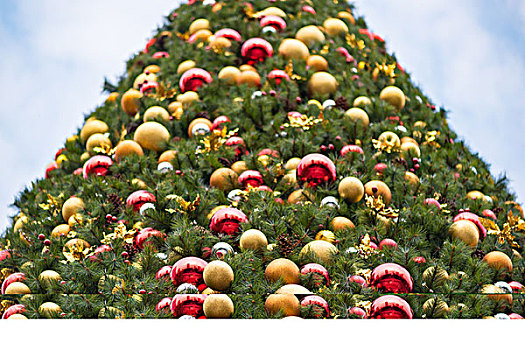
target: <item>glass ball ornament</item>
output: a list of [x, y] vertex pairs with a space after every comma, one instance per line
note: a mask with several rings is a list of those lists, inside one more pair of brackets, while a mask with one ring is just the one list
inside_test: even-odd
[[173, 165], [169, 162], [162, 162], [158, 164], [157, 169], [159, 171], [162, 173], [167, 173], [173, 170], [174, 169]]
[[230, 191], [227, 196], [228, 200], [233, 203], [239, 203], [242, 199], [243, 201], [243, 191], [239, 189], [235, 189], [235, 190]]
[[156, 208], [154, 204], [152, 203], [146, 203], [142, 205], [139, 210], [140, 215], [143, 216], [145, 215], [146, 211], [151, 210], [155, 210]]
[[206, 266], [207, 266], [207, 262], [197, 257], [187, 257], [177, 261], [174, 265], [170, 273], [170, 277], [173, 283], [178, 286], [184, 283], [190, 283], [197, 286], [203, 283], [203, 273]]
[[384, 295], [374, 300], [371, 306], [370, 313], [370, 319], [413, 319], [413, 313], [411, 308], [409, 304], [403, 299], [397, 296], [393, 295]]
[[373, 270], [370, 279], [370, 285], [380, 291], [387, 293], [408, 293], [412, 291], [413, 283], [410, 273], [402, 266], [394, 263], [386, 263], [378, 266]]
[[191, 132], [193, 136], [205, 135], [208, 134], [211, 130], [209, 125], [205, 123], [196, 123], [193, 127]]
[[394, 128], [396, 129], [394, 130], [399, 131], [403, 133], [407, 132], [406, 126], [405, 128], [403, 125], [399, 125]]
[[276, 33], [277, 31], [274, 27], [270, 26], [266, 26], [262, 28], [262, 32], [265, 33]]
[[266, 94], [265, 93], [261, 91], [256, 91], [252, 93], [251, 98], [253, 100], [257, 98], [262, 97]]
[[319, 185], [333, 182], [336, 178], [336, 168], [333, 162], [327, 157], [321, 154], [313, 153], [315, 154], [310, 154], [302, 158], [297, 167], [297, 178], [301, 184], [307, 183], [310, 186], [314, 187]]
[[494, 315], [494, 318], [500, 320], [509, 320], [511, 319], [507, 314], [501, 313], [497, 313], [499, 314]]
[[190, 315], [183, 315], [178, 318], [181, 320], [195, 320], [196, 318], [194, 316]]
[[508, 283], [503, 281], [500, 281], [495, 283], [495, 286], [500, 288], [500, 289], [504, 290], [505, 293], [507, 293], [511, 294], [513, 292], [512, 288]]
[[324, 101], [322, 105], [323, 109], [329, 109], [336, 106], [336, 102], [332, 99], [328, 99]]
[[323, 198], [321, 202], [321, 206], [327, 206], [339, 209], [339, 207], [338, 200], [333, 196], [328, 196], [324, 198]]
[[177, 287], [176, 292], [178, 294], [199, 294], [199, 292], [198, 288], [194, 285], [190, 283], [183, 283]]
[[173, 297], [170, 307], [172, 314], [176, 317], [180, 317], [184, 315], [188, 315], [196, 318], [204, 316], [203, 305], [207, 295], [195, 294], [178, 294]]
[[229, 254], [233, 254], [235, 252], [234, 251], [233, 247], [229, 244], [225, 242], [218, 242], [212, 247], [211, 254], [217, 258], [222, 260], [223, 259]]

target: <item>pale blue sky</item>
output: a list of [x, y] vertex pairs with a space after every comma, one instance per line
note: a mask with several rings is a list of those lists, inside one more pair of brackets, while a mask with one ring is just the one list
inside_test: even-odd
[[[105, 76], [113, 79], [124, 71], [125, 60], [143, 47], [165, 15], [177, 5], [178, 1], [152, 0], [147, 2], [135, 0], [87, 1], [47, 0], [1, 0], [0, 5], [0, 107], [0, 157], [3, 170], [0, 174], [0, 233], [9, 222], [8, 216], [15, 213], [7, 208], [18, 192], [33, 180], [44, 176], [44, 169], [67, 138], [82, 125], [84, 116], [105, 100], [101, 87]], [[450, 124], [475, 152], [492, 165], [493, 175], [505, 172], [512, 179], [511, 187], [518, 193], [520, 203], [525, 197], [525, 117], [525, 0], [464, 0], [460, 1], [416, 0], [357, 0], [358, 13], [364, 15], [370, 28], [386, 39], [389, 52], [395, 52], [401, 64], [412, 74], [412, 78], [437, 105], [446, 107], [450, 112]]]

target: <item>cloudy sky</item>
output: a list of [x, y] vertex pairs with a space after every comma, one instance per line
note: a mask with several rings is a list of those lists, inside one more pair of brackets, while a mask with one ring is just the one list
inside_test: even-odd
[[[67, 138], [81, 126], [84, 116], [105, 100], [101, 87], [105, 76], [113, 80], [124, 71], [124, 62], [133, 53], [143, 48], [147, 40], [178, 1], [158, 0], [101, 0], [81, 1], [59, 0], [0, 0], [0, 107], [0, 157], [3, 170], [0, 174], [0, 233], [9, 222], [8, 217], [14, 213], [8, 206], [21, 189], [35, 179], [44, 176], [44, 169]], [[525, 197], [525, 112], [525, 2], [520, 0], [424, 0], [357, 0], [358, 14], [364, 14], [370, 28], [385, 38], [389, 52], [395, 52], [401, 64], [411, 73], [414, 80], [435, 103], [450, 110], [450, 124], [461, 137], [492, 166], [493, 174], [507, 173], [521, 203]]]

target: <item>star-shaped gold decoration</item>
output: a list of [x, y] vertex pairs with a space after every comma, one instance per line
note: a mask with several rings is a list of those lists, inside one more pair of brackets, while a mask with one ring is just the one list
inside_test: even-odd
[[92, 248], [90, 246], [89, 248], [85, 247], [82, 243], [77, 243], [79, 244], [72, 245], [68, 247], [68, 251], [63, 252], [63, 254], [66, 258], [68, 262], [71, 262], [80, 261], [91, 255], [92, 251], [91, 253]]
[[237, 133], [238, 129], [235, 129], [229, 132], [227, 130], [227, 126], [219, 130], [217, 129], [214, 130], [203, 139], [200, 141], [201, 145], [197, 148], [196, 153], [199, 154], [214, 152], [218, 151], [224, 144], [228, 138], [232, 137]]
[[171, 200], [175, 200], [179, 205], [182, 209], [173, 209], [169, 208], [165, 210], [168, 212], [171, 213], [179, 212], [180, 213], [185, 213], [192, 212], [196, 210], [200, 203], [201, 199], [200, 195], [198, 195], [196, 199], [194, 201], [190, 202], [186, 201], [183, 197], [176, 195], [168, 195], [165, 199]]
[[162, 101], [168, 98], [172, 98], [176, 95], [177, 91], [175, 88], [171, 88], [171, 84], [167, 84], [167, 85], [162, 82], [160, 82], [157, 89], [156, 88], [156, 93], [152, 96], [159, 101]]
[[503, 224], [503, 229], [500, 229], [498, 225], [493, 221], [489, 219], [480, 217], [481, 224], [487, 229], [487, 234], [496, 235], [498, 240], [498, 244], [503, 244], [507, 242], [514, 248], [520, 248], [519, 244], [514, 241], [515, 237], [513, 234], [514, 232], [519, 231], [525, 232], [525, 221], [517, 216], [514, 216], [510, 210], [507, 215], [507, 222]]

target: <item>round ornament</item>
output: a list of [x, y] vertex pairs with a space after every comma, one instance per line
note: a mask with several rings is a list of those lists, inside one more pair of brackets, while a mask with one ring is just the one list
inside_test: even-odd
[[182, 92], [184, 93], [188, 91], [195, 91], [199, 88], [204, 84], [210, 84], [213, 80], [211, 76], [208, 72], [203, 69], [199, 68], [191, 68], [183, 73], [179, 81], [179, 86]]
[[329, 73], [322, 71], [317, 71], [312, 75], [308, 81], [308, 91], [310, 96], [315, 97], [321, 97], [334, 94], [337, 90], [338, 86], [337, 79]]
[[264, 233], [256, 229], [251, 229], [242, 233], [239, 245], [242, 250], [253, 250], [258, 251], [265, 250], [268, 244], [268, 241]]
[[154, 151], [160, 152], [165, 150], [170, 139], [170, 134], [166, 127], [159, 123], [154, 121], [150, 121], [142, 124], [135, 130], [134, 137], [134, 141], [138, 143], [142, 148]]
[[346, 177], [339, 182], [338, 190], [340, 197], [352, 203], [357, 203], [363, 198], [364, 194], [364, 187], [362, 183], [358, 178], [352, 177]]
[[62, 207], [62, 213], [63, 219], [67, 222], [71, 216], [83, 210], [85, 206], [83, 201], [81, 198], [72, 196], [74, 197], [72, 197], [65, 201]]
[[207, 297], [203, 304], [204, 315], [208, 318], [229, 318], [233, 315], [234, 311], [234, 306], [233, 302], [228, 295], [222, 294], [212, 294]]
[[287, 38], [283, 40], [278, 50], [280, 55], [284, 56], [287, 59], [306, 60], [309, 55], [309, 51], [307, 46], [300, 40]]
[[140, 190], [133, 192], [126, 200], [126, 205], [129, 206], [133, 207], [134, 212], [135, 211], [139, 211], [142, 206], [147, 203], [152, 203], [156, 202], [156, 199], [154, 195], [149, 192], [145, 190]]
[[385, 295], [378, 298], [372, 303], [370, 311], [370, 319], [412, 319], [413, 315], [412, 309], [411, 309], [409, 304], [403, 299], [397, 296], [393, 295]]
[[239, 209], [227, 207], [219, 210], [212, 216], [210, 224], [210, 230], [217, 234], [226, 234], [230, 236], [234, 236], [238, 233], [241, 223], [248, 222], [247, 216]]
[[413, 286], [413, 282], [410, 273], [403, 267], [394, 263], [386, 263], [376, 267], [372, 272], [370, 279], [370, 285], [381, 292], [388, 293], [411, 293]]
[[386, 86], [381, 92], [379, 98], [384, 101], [396, 108], [397, 110], [401, 110], [405, 106], [406, 98], [403, 92], [400, 88], [393, 86]]
[[450, 236], [455, 239], [459, 239], [472, 248], [475, 248], [478, 244], [479, 236], [479, 232], [477, 226], [469, 220], [458, 220], [452, 224], [448, 231]]
[[251, 38], [244, 43], [241, 48], [241, 54], [246, 62], [251, 65], [260, 62], [264, 61], [267, 57], [271, 57], [273, 54], [273, 48], [269, 42], [261, 38]]
[[139, 156], [143, 156], [143, 150], [141, 146], [136, 142], [132, 140], [125, 140], [118, 143], [115, 149], [115, 152], [114, 157], [117, 162], [119, 162], [125, 158], [126, 157], [135, 154]]
[[238, 176], [236, 172], [229, 168], [220, 168], [215, 170], [212, 174], [210, 178], [210, 186], [217, 188], [223, 191], [229, 191], [236, 188], [238, 181]]
[[228, 289], [231, 285], [234, 279], [234, 273], [232, 269], [226, 262], [220, 260], [216, 260], [209, 263], [205, 268], [203, 274], [204, 281], [207, 286], [212, 289], [216, 291], [224, 291]]
[[204, 282], [203, 277], [204, 270], [208, 263], [202, 259], [195, 257], [187, 257], [177, 261], [173, 266], [170, 273], [170, 277], [173, 283], [178, 286], [184, 283], [190, 283], [196, 286], [200, 285]]
[[301, 258], [306, 258], [306, 256], [312, 253], [318, 259], [322, 262], [326, 264], [330, 262], [332, 258], [332, 256], [338, 252], [337, 248], [332, 244], [326, 241], [320, 240], [314, 240], [305, 245], [301, 250], [300, 255]]
[[327, 157], [321, 154], [309, 154], [300, 161], [297, 167], [297, 178], [300, 183], [304, 183], [314, 187], [319, 185], [333, 182], [336, 178], [336, 168], [333, 162]]
[[374, 180], [366, 183], [364, 187], [366, 195], [372, 196], [376, 198], [381, 197], [385, 205], [386, 205], [390, 204], [391, 200], [391, 192], [389, 188], [384, 182], [376, 180]]
[[110, 157], [103, 155], [97, 155], [92, 157], [84, 164], [83, 169], [83, 176], [85, 180], [91, 175], [100, 176], [104, 176], [108, 173], [109, 169], [113, 163], [112, 159]]

